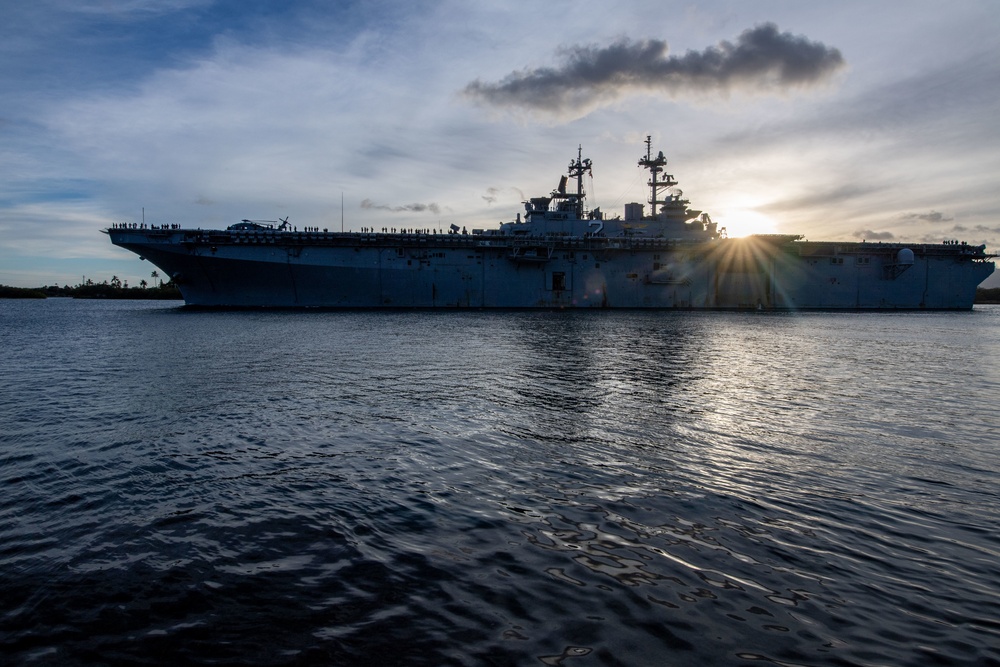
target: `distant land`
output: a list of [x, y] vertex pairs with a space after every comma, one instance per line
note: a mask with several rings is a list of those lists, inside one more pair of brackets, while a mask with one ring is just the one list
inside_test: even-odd
[[[137, 299], [180, 300], [184, 297], [172, 282], [161, 283], [152, 287], [142, 283], [139, 287], [131, 287], [120, 282], [116, 276], [110, 281], [99, 283], [88, 280], [74, 287], [44, 286], [36, 288], [22, 288], [0, 285], [0, 298], [32, 298], [67, 297], [89, 299]], [[1000, 304], [1000, 287], [995, 288], [977, 288], [974, 304]]]
[[1000, 287], [995, 288], [977, 288], [974, 302], [978, 304], [1000, 304]]
[[157, 280], [158, 276], [154, 275], [152, 287], [143, 279], [138, 287], [129, 287], [127, 281], [123, 284], [117, 276], [99, 283], [89, 279], [75, 286], [45, 286], [34, 288], [22, 288], [0, 285], [0, 298], [31, 298], [42, 299], [52, 297], [66, 297], [86, 299], [136, 299], [181, 300], [183, 297], [172, 281], [164, 282]]

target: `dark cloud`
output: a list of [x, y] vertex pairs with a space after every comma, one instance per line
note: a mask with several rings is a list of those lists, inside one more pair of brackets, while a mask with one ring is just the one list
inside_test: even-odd
[[952, 221], [953, 217], [947, 217], [943, 214], [932, 209], [929, 213], [911, 213], [900, 215], [901, 219], [906, 220], [914, 220], [935, 223]]
[[392, 206], [376, 204], [371, 199], [364, 199], [361, 203], [361, 208], [366, 209], [381, 210], [395, 213], [404, 212], [423, 212], [428, 211], [435, 214], [440, 214], [440, 207], [435, 203], [426, 204], [416, 203], [399, 206]]
[[878, 241], [883, 240], [891, 240], [895, 239], [895, 235], [893, 233], [886, 231], [879, 232], [871, 230], [858, 230], [853, 233], [853, 237], [865, 240], [874, 240]]
[[560, 68], [544, 67], [513, 72], [496, 84], [475, 80], [465, 88], [465, 95], [496, 106], [521, 106], [537, 110], [559, 113], [587, 110], [608, 103], [624, 93], [634, 91], [657, 91], [673, 95], [688, 92], [727, 93], [734, 90], [770, 92], [818, 84], [843, 67], [845, 62], [839, 50], [778, 29], [772, 22], [744, 31], [733, 44], [727, 40], [701, 51], [689, 51], [680, 56], [668, 56], [668, 44], [662, 40], [651, 39], [635, 41], [623, 39], [606, 47], [578, 46], [561, 49], [564, 63]]

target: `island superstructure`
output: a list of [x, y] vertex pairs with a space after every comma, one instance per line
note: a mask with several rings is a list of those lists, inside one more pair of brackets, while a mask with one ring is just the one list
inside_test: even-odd
[[800, 236], [783, 234], [727, 238], [708, 214], [692, 209], [668, 172], [663, 152], [653, 153], [650, 137], [637, 165], [649, 171], [649, 210], [641, 203], [626, 203], [622, 216], [608, 217], [599, 209], [588, 210], [583, 178], [591, 173], [591, 162], [579, 152], [553, 192], [524, 202], [525, 212], [493, 229], [453, 225], [449, 232], [331, 232], [313, 226], [302, 232], [289, 226], [245, 220], [222, 230], [201, 230], [178, 225], [119, 224], [105, 230], [112, 242], [153, 263], [175, 282], [188, 305], [209, 307], [330, 308], [579, 308], [732, 309], [971, 310], [977, 286], [994, 272], [995, 265], [985, 247], [956, 242], [933, 243], [806, 241]]

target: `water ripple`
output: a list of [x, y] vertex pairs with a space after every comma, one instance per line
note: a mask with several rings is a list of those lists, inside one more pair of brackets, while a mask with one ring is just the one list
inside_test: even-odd
[[196, 313], [155, 304], [52, 300], [33, 304], [0, 302], [6, 326], [0, 332], [7, 354], [0, 367], [0, 651], [17, 663], [464, 664], [706, 664], [899, 665], [1000, 663], [999, 454], [989, 436], [997, 427], [990, 399], [1000, 375], [982, 362], [1000, 351], [1000, 308], [952, 315], [577, 313]]

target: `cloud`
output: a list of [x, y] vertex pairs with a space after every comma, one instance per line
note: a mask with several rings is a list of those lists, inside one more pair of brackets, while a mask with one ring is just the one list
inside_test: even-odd
[[884, 188], [870, 183], [849, 183], [828, 189], [824, 189], [820, 187], [813, 187], [807, 194], [799, 196], [783, 196], [763, 205], [757, 206], [755, 210], [770, 215], [783, 215], [805, 210], [826, 209], [833, 207], [842, 207], [849, 202], [867, 201], [872, 195], [880, 194]]
[[395, 213], [404, 212], [421, 212], [428, 211], [435, 214], [440, 214], [440, 208], [438, 204], [434, 203], [427, 204], [417, 203], [399, 206], [392, 206], [376, 204], [370, 199], [365, 198], [360, 204], [363, 209], [381, 210]]
[[935, 223], [952, 221], [953, 217], [947, 217], [943, 214], [932, 209], [929, 213], [910, 213], [901, 215], [900, 218], [904, 220], [919, 220], [919, 221]]
[[868, 229], [855, 231], [852, 235], [856, 238], [859, 238], [863, 240], [891, 240], [895, 239], [895, 235], [891, 232], [886, 231], [878, 232]]
[[484, 195], [481, 196], [482, 199], [491, 205], [497, 202], [500, 196], [506, 191], [508, 191], [516, 195], [521, 202], [527, 199], [522, 191], [517, 188], [511, 187], [504, 189], [493, 187], [489, 187]]
[[737, 90], [752, 92], [779, 92], [821, 83], [846, 65], [839, 50], [787, 32], [781, 33], [774, 23], [766, 23], [744, 31], [734, 43], [723, 41], [702, 51], [689, 51], [681, 56], [670, 56], [666, 41], [654, 39], [634, 41], [624, 38], [606, 47], [576, 46], [561, 49], [564, 63], [561, 67], [543, 67], [512, 72], [496, 84], [474, 80], [463, 89], [466, 96], [476, 101], [500, 107], [526, 107], [533, 110], [564, 115], [582, 115], [595, 108], [606, 105], [628, 92], [650, 91], [676, 95], [686, 93], [710, 93], [725, 94]]
[[1000, 227], [989, 227], [985, 225], [976, 225], [970, 229], [961, 225], [954, 225], [950, 231], [953, 233], [962, 233], [971, 232], [995, 234], [1000, 234]]
[[[23, 258], [32, 257], [63, 259], [80, 258], [115, 258], [120, 253], [97, 231], [116, 219], [98, 203], [75, 200], [61, 202], [52, 201], [18, 204], [4, 210], [4, 214], [0, 219], [0, 254], [8, 250], [15, 256]], [[53, 234], [54, 226], [58, 231]]]

